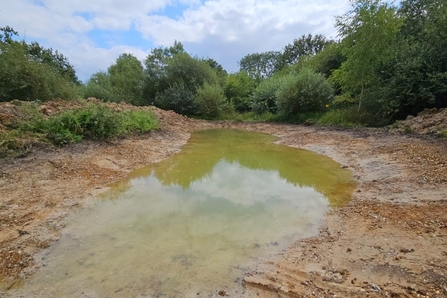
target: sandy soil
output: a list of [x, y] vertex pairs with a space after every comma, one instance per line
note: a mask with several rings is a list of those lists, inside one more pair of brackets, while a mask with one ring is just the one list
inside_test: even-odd
[[108, 142], [87, 142], [62, 148], [44, 147], [32, 152], [25, 157], [0, 161], [0, 297], [21, 278], [26, 278], [36, 270], [33, 255], [39, 250], [48, 246], [59, 237], [66, 215], [81, 208], [88, 199], [107, 188], [109, 183], [122, 179], [131, 171], [152, 162], [157, 162], [178, 152], [187, 141], [191, 131], [212, 128], [235, 128], [272, 134], [279, 137], [279, 143], [289, 146], [308, 149], [329, 156], [351, 170], [358, 184], [350, 204], [328, 214], [317, 236], [298, 241], [277, 255], [267, 257], [243, 277], [244, 293], [232, 293], [230, 289], [214, 294], [238, 297], [447, 297], [447, 140], [442, 138], [402, 135], [374, 129], [348, 130], [336, 130], [327, 128], [258, 123], [209, 122], [189, 119], [174, 113], [153, 109], [162, 125], [158, 131]]

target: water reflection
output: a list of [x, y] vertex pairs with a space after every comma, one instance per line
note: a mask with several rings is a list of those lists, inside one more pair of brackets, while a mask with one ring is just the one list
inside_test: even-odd
[[238, 280], [257, 257], [276, 252], [292, 240], [316, 234], [319, 222], [331, 206], [345, 203], [352, 193], [353, 185], [349, 171], [343, 170], [334, 161], [308, 151], [293, 149], [273, 144], [274, 138], [267, 135], [234, 131], [205, 131], [194, 134], [179, 154], [158, 164], [147, 167], [133, 173], [128, 180], [116, 184], [102, 198], [115, 198], [98, 201], [79, 214], [71, 217], [60, 241], [38, 256], [45, 259], [45, 266], [32, 280], [16, 293], [20, 295], [79, 297], [85, 295], [95, 297], [195, 297], [221, 289], [233, 289], [239, 285]]

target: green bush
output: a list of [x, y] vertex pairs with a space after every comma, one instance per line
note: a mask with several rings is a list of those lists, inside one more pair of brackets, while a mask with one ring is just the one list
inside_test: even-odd
[[206, 118], [214, 118], [218, 117], [223, 107], [226, 103], [226, 98], [222, 89], [219, 85], [212, 85], [205, 83], [202, 87], [198, 89], [195, 98], [195, 103], [196, 103], [199, 115], [200, 115]]
[[82, 85], [78, 88], [80, 97], [83, 98], [95, 97], [104, 101], [119, 102], [119, 99], [114, 90], [111, 83], [109, 74], [104, 72], [98, 72], [93, 74], [85, 85]]
[[330, 103], [334, 96], [334, 91], [331, 85], [325, 78], [323, 74], [317, 73], [309, 69], [304, 69], [297, 75], [292, 74], [283, 78], [283, 84], [280, 85], [275, 94], [277, 102], [278, 113], [287, 118], [292, 118], [301, 113], [311, 113], [323, 111], [326, 109], [326, 105]]
[[240, 71], [240, 72], [228, 75], [225, 82], [224, 91], [225, 95], [230, 102], [233, 103], [235, 109], [239, 112], [246, 112], [250, 110], [250, 98], [256, 86], [255, 80], [244, 71]]
[[253, 112], [260, 114], [267, 112], [274, 113], [277, 111], [276, 98], [276, 92], [281, 86], [285, 81], [284, 76], [275, 75], [261, 82], [254, 91], [252, 97], [252, 102], [251, 107]]
[[195, 94], [182, 83], [175, 83], [169, 87], [161, 93], [156, 96], [154, 103], [154, 105], [162, 109], [167, 110], [172, 110], [179, 114], [188, 115], [196, 115], [197, 108], [194, 99]]
[[146, 111], [127, 111], [121, 114], [123, 118], [122, 123], [122, 127], [125, 133], [140, 132], [145, 132], [153, 129], [158, 126], [157, 121], [153, 114]]
[[148, 131], [157, 127], [157, 121], [151, 113], [143, 111], [129, 111], [121, 113], [114, 112], [102, 105], [89, 104], [82, 109], [65, 111], [48, 119], [37, 117], [28, 123], [22, 125], [21, 130], [25, 132], [29, 131], [45, 135], [48, 140], [57, 145], [71, 144], [79, 142], [84, 139], [90, 139], [94, 140], [107, 139], [127, 133]]

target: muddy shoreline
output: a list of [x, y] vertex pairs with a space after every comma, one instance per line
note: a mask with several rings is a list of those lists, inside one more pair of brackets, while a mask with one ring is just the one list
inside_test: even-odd
[[279, 137], [278, 143], [293, 147], [307, 149], [329, 156], [352, 171], [358, 184], [350, 204], [329, 214], [322, 226], [318, 236], [296, 242], [287, 250], [272, 258], [267, 257], [243, 278], [244, 292], [232, 293], [230, 289], [225, 290], [229, 296], [292, 297], [389, 297], [447, 297], [447, 145], [445, 139], [392, 134], [376, 129], [346, 130], [278, 124], [214, 122], [192, 120], [174, 113], [155, 110], [162, 128], [149, 134], [129, 137], [109, 142], [87, 142], [63, 148], [44, 147], [36, 150], [25, 157], [0, 161], [0, 278], [2, 282], [0, 294], [13, 285], [18, 278], [27, 278], [37, 269], [33, 257], [36, 252], [48, 246], [59, 237], [66, 215], [81, 208], [85, 201], [104, 190], [109, 183], [122, 179], [131, 171], [150, 163], [158, 162], [180, 151], [192, 131], [214, 128], [233, 128], [267, 133]]

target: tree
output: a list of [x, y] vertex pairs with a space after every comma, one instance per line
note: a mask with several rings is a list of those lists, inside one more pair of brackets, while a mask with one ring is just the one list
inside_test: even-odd
[[333, 76], [333, 80], [338, 83], [345, 94], [356, 97], [358, 102], [358, 110], [360, 111], [365, 93], [372, 90], [377, 78], [376, 74], [379, 67], [384, 64], [390, 59], [392, 50], [391, 46], [396, 39], [397, 34], [401, 25], [401, 19], [397, 17], [397, 12], [395, 7], [391, 6], [387, 3], [379, 0], [356, 0], [352, 2], [352, 10], [336, 19], [336, 24], [339, 34], [343, 39], [341, 43], [341, 50], [343, 55], [348, 59], [343, 62], [340, 68], [334, 71]]
[[115, 94], [120, 100], [137, 105], [142, 103], [144, 77], [143, 72], [143, 67], [140, 61], [136, 57], [131, 54], [122, 54], [117, 58], [116, 63], [109, 67], [108, 72], [110, 78], [110, 82]]
[[[18, 33], [8, 26], [0, 29], [0, 101], [8, 101], [13, 99], [30, 100], [48, 100], [58, 97], [66, 99], [71, 99], [76, 97], [76, 90], [72, 80], [63, 74], [57, 66], [59, 61], [52, 60], [54, 58], [60, 58], [68, 64], [68, 61], [61, 54], [53, 55], [47, 60], [38, 59], [32, 50], [36, 47], [37, 43], [28, 44], [23, 41], [20, 42], [15, 40], [14, 36]], [[52, 50], [44, 50], [48, 53], [52, 53]]]
[[306, 56], [315, 56], [318, 52], [323, 51], [326, 47], [335, 42], [332, 40], [327, 40], [325, 36], [317, 34], [318, 35], [313, 36], [310, 34], [306, 35], [302, 35], [299, 39], [295, 39], [292, 44], [285, 45], [283, 52], [282, 57], [284, 64], [293, 64], [297, 62], [301, 57]]
[[247, 55], [242, 58], [239, 63], [240, 71], [244, 71], [250, 75], [251, 77], [259, 82], [261, 80], [269, 77], [273, 75], [277, 71], [283, 68], [284, 65], [281, 52], [277, 51], [268, 51], [270, 52], [256, 53]]
[[76, 74], [74, 67], [69, 62], [67, 58], [61, 53], [56, 50], [54, 52], [52, 48], [46, 49], [36, 42], [33, 42], [29, 44], [22, 42], [27, 49], [28, 54], [30, 55], [31, 59], [48, 65], [61, 75], [70, 81], [78, 85], [81, 84]]
[[97, 72], [92, 75], [85, 85], [81, 86], [80, 90], [80, 94], [83, 98], [94, 97], [100, 99], [104, 101], [118, 102], [120, 100], [115, 93], [114, 89], [112, 86], [109, 73], [105, 72]]
[[444, 0], [407, 0], [402, 2], [398, 13], [403, 22], [395, 46], [394, 54], [389, 62], [384, 65], [379, 74], [380, 78], [380, 86], [376, 96], [380, 102], [383, 111], [392, 118], [401, 119], [410, 114], [414, 115], [426, 108], [439, 107], [447, 107], [447, 54], [445, 50], [447, 46], [447, 18], [447, 6]]
[[144, 62], [145, 66], [144, 74], [145, 78], [143, 96], [145, 103], [152, 103], [158, 93], [161, 92], [169, 87], [169, 82], [167, 81], [167, 77], [166, 68], [170, 59], [175, 55], [183, 53], [186, 53], [182, 44], [182, 43], [175, 41], [173, 46], [164, 48], [162, 47], [152, 49], [150, 54], [146, 58]]
[[214, 60], [207, 60], [194, 57], [185, 52], [181, 43], [175, 42], [174, 46], [167, 48], [158, 48], [151, 51], [145, 61], [146, 68], [144, 72], [145, 78], [143, 97], [146, 104], [154, 104], [160, 108], [171, 109], [182, 114], [192, 115], [197, 113], [194, 101], [194, 97], [198, 89], [206, 83], [213, 85], [220, 84], [220, 80], [217, 73], [219, 66]]

